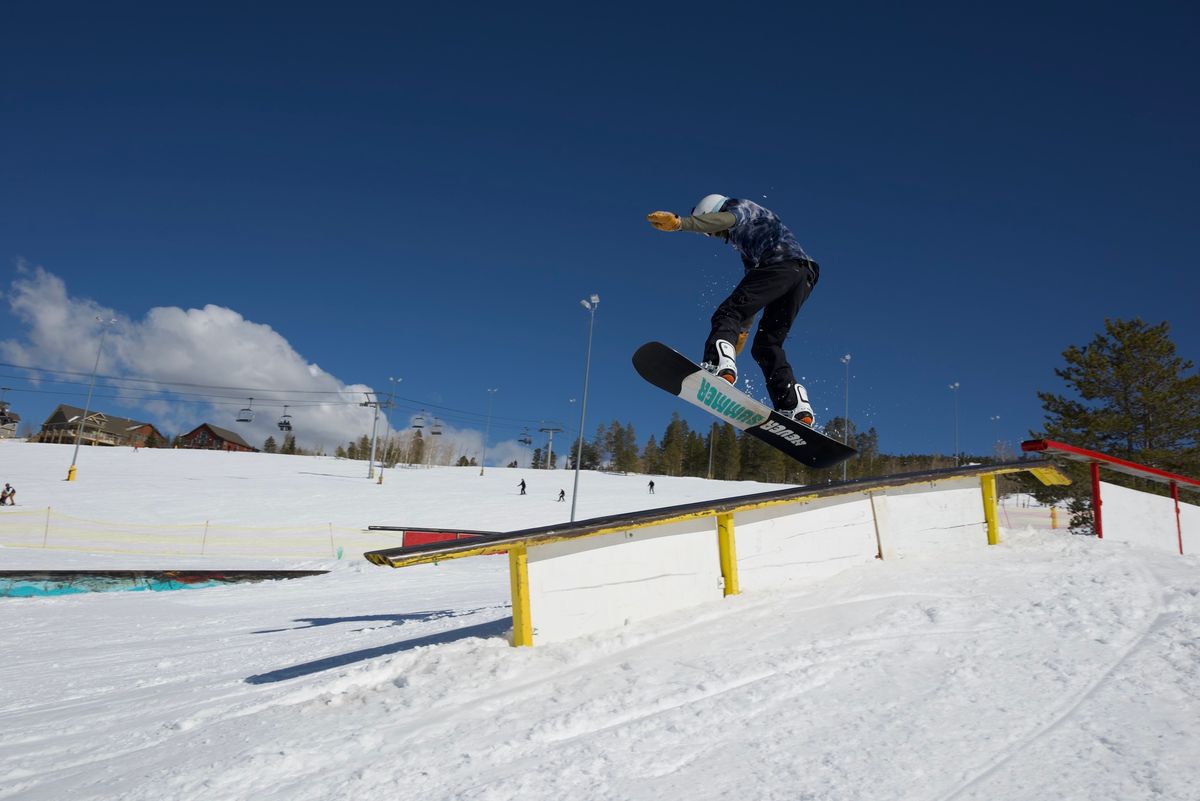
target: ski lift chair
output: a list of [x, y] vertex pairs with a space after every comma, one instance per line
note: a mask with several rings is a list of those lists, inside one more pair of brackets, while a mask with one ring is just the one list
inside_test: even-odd
[[291, 417], [287, 412], [288, 406], [285, 405], [283, 414], [279, 419], [277, 423], [279, 430], [286, 432], [290, 431], [294, 428], [291, 421]]
[[236, 419], [237, 422], [251, 422], [254, 417], [254, 413], [252, 409], [252, 404], [253, 398], [248, 398], [249, 402], [248, 407], [241, 409], [238, 413]]

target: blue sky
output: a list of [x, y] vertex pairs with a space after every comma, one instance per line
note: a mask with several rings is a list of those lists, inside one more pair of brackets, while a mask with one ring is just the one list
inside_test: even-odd
[[[123, 321], [106, 374], [183, 381], [241, 389], [272, 389], [273, 416], [317, 368], [340, 386], [389, 389], [388, 377], [402, 377], [397, 425], [424, 407], [459, 429], [481, 428], [493, 387], [492, 440], [510, 440], [550, 419], [576, 430], [589, 321], [578, 300], [599, 293], [586, 430], [613, 419], [632, 422], [641, 438], [660, 436], [673, 410], [700, 427], [710, 419], [639, 380], [628, 360], [639, 343], [656, 338], [698, 357], [712, 310], [740, 277], [734, 251], [705, 237], [654, 232], [643, 217], [658, 208], [685, 212], [707, 192], [750, 198], [776, 210], [822, 267], [821, 282], [797, 320], [787, 349], [823, 420], [843, 411], [845, 371], [838, 357], [851, 352], [850, 417], [893, 453], [953, 451], [956, 382], [961, 448], [986, 454], [997, 437], [1016, 443], [1043, 420], [1036, 390], [1063, 390], [1053, 372], [1066, 346], [1088, 342], [1110, 317], [1168, 320], [1182, 355], [1200, 360], [1196, 267], [1200, 138], [1198, 12], [1184, 4], [1035, 4], [998, 7], [793, 4], [788, 9], [721, 5], [415, 7], [409, 4], [39, 5], [8, 9], [0, 41], [0, 358], [47, 369], [90, 370], [98, 331], [79, 322], [109, 311]], [[9, 402], [38, 422], [60, 401], [81, 405], [83, 386], [22, 383], [24, 371], [2, 367]], [[107, 406], [130, 417], [151, 416], [176, 431], [206, 420], [234, 427], [229, 398], [220, 404]], [[741, 372], [760, 388], [758, 369], [744, 357]], [[308, 439], [302, 406], [294, 410], [301, 444]], [[195, 339], [163, 352], [172, 336]]]

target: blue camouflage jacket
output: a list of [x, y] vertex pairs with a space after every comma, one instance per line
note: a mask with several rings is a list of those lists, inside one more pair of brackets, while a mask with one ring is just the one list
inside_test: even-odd
[[749, 200], [731, 198], [724, 203], [718, 212], [692, 216], [681, 220], [683, 230], [720, 235], [739, 252], [746, 270], [793, 260], [811, 261], [792, 233], [772, 211]]

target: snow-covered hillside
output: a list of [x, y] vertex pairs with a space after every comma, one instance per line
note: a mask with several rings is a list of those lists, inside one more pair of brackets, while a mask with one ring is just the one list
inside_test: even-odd
[[[1009, 507], [1001, 546], [934, 557], [877, 562], [786, 592], [746, 594], [611, 633], [521, 650], [509, 647], [507, 561], [489, 556], [392, 571], [351, 558], [321, 562], [331, 572], [312, 578], [167, 593], [102, 593], [51, 598], [0, 599], [0, 799], [523, 799], [1088, 799], [1200, 799], [1200, 769], [1192, 758], [1200, 742], [1200, 561], [1048, 531], [1044, 510]], [[570, 474], [488, 469], [389, 470], [382, 485], [367, 480], [363, 463], [301, 457], [85, 449], [78, 482], [64, 482], [70, 449], [0, 442], [0, 479], [17, 485], [20, 510], [47, 507], [108, 520], [171, 525], [211, 518], [235, 525], [408, 523], [504, 530], [565, 520], [568, 506], [554, 501]], [[656, 496], [647, 495], [644, 476], [583, 476], [579, 517], [768, 489], [767, 485], [656, 478]], [[3, 567], [172, 566], [162, 558], [7, 547], [0, 550]]]

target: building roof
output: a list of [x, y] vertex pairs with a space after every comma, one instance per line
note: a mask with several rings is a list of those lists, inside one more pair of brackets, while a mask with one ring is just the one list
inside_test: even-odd
[[201, 428], [207, 428], [220, 439], [254, 450], [253, 446], [246, 442], [241, 436], [234, 432], [216, 426], [209, 423], [203, 423], [184, 436], [190, 436]]
[[[130, 431], [149, 426], [160, 439], [163, 435], [150, 423], [110, 415], [97, 409], [89, 409], [87, 413], [88, 418], [94, 420], [100, 430], [121, 437], [128, 436]], [[46, 427], [60, 414], [67, 423], [76, 424], [84, 413], [84, 409], [65, 404], [59, 404], [42, 425]]]

